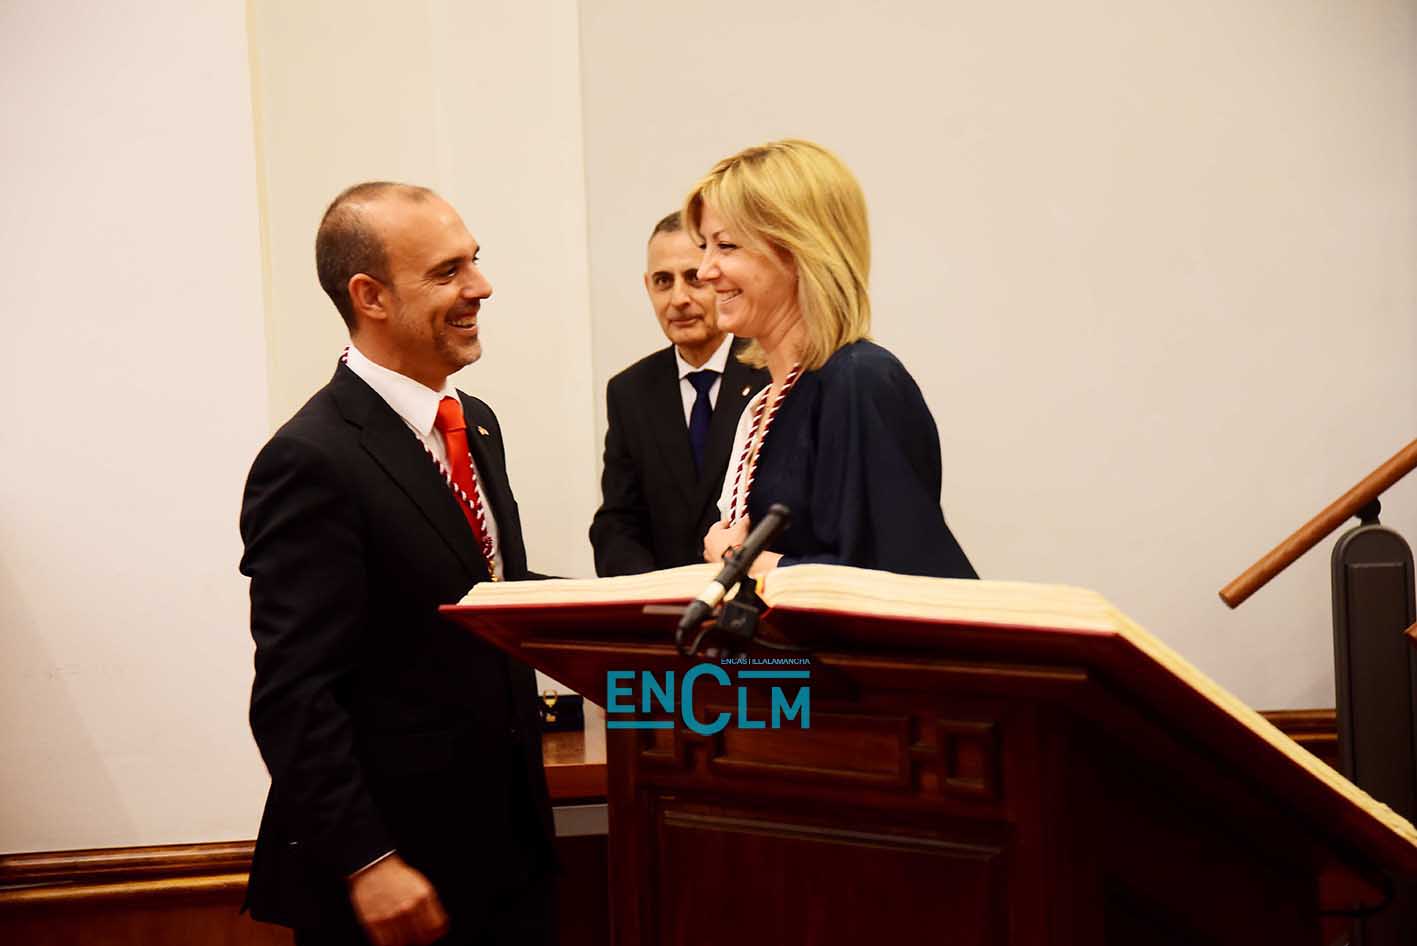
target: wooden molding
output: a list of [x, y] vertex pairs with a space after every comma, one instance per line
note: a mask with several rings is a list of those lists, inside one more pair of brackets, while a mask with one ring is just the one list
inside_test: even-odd
[[1336, 739], [1336, 710], [1332, 708], [1325, 709], [1305, 709], [1264, 711], [1260, 714], [1288, 735], [1328, 735]]
[[68, 885], [90, 882], [110, 884], [140, 882], [179, 877], [195, 877], [224, 874], [245, 873], [249, 868], [254, 844], [252, 840], [193, 844], [81, 850], [0, 855], [0, 889], [43, 884]]
[[246, 889], [248, 873], [241, 872], [212, 875], [201, 875], [109, 883], [48, 884], [18, 888], [0, 889], [0, 910], [29, 906], [58, 905], [69, 907], [89, 904], [136, 900], [148, 901], [164, 898], [178, 898], [185, 902], [205, 896], [222, 895], [239, 899]]
[[1339, 767], [1339, 748], [1335, 709], [1327, 708], [1272, 711], [1261, 712], [1266, 719], [1291, 738], [1335, 769]]
[[253, 841], [223, 842], [0, 855], [0, 908], [171, 897], [222, 894], [238, 895], [244, 890], [254, 845]]

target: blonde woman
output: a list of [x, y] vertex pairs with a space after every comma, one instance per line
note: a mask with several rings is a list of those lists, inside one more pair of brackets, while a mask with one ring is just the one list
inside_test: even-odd
[[690, 234], [704, 249], [697, 277], [715, 290], [721, 329], [752, 340], [742, 359], [770, 371], [771, 384], [750, 401], [741, 417], [719, 506], [722, 519], [704, 536], [705, 559], [715, 561], [743, 541], [750, 527], [774, 503], [785, 503], [794, 514], [790, 526], [756, 562], [752, 574], [804, 562], [822, 562], [941, 577], [974, 578], [976, 573], [947, 526], [940, 508], [941, 458], [937, 427], [913, 378], [890, 352], [869, 340], [869, 235], [864, 197], [853, 175], [833, 153], [809, 141], [785, 140], [750, 148], [719, 162], [687, 196], [682, 217]]

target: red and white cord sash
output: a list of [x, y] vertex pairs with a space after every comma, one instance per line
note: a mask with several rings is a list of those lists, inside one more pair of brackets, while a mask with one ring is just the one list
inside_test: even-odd
[[740, 518], [746, 517], [748, 500], [756, 475], [759, 458], [771, 426], [781, 406], [802, 373], [802, 367], [800, 363], [792, 367], [770, 407], [766, 395], [761, 399], [754, 410], [751, 427], [736, 467], [727, 523], [730, 527]]
[[477, 531], [479, 539], [479, 548], [491, 580], [496, 581], [500, 580], [495, 567], [495, 549], [492, 537], [487, 528], [484, 507], [477, 492], [479, 481], [476, 465], [470, 452], [468, 456], [474, 488], [474, 492], [471, 496], [454, 481], [451, 470], [435, 455], [424, 441], [415, 434], [415, 437], [438, 469], [454, 496], [471, 511], [477, 523]]

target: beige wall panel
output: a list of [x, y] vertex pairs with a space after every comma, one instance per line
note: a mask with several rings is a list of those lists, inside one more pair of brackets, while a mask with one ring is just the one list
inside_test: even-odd
[[194, 4], [172, 0], [99, 4], [19, 0], [0, 7], [0, 162], [6, 170], [0, 232], [6, 338], [0, 349], [0, 676], [0, 852], [251, 837], [267, 778], [244, 721], [252, 670], [245, 583], [238, 573], [237, 513], [246, 469], [266, 434], [267, 405], [258, 224], [244, 7], [236, 2]]

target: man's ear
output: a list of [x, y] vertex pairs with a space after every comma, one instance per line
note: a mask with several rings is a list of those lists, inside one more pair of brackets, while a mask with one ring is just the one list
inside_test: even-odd
[[359, 273], [350, 278], [347, 287], [353, 310], [369, 318], [379, 320], [388, 319], [388, 313], [385, 306], [384, 287], [379, 281], [364, 273]]

